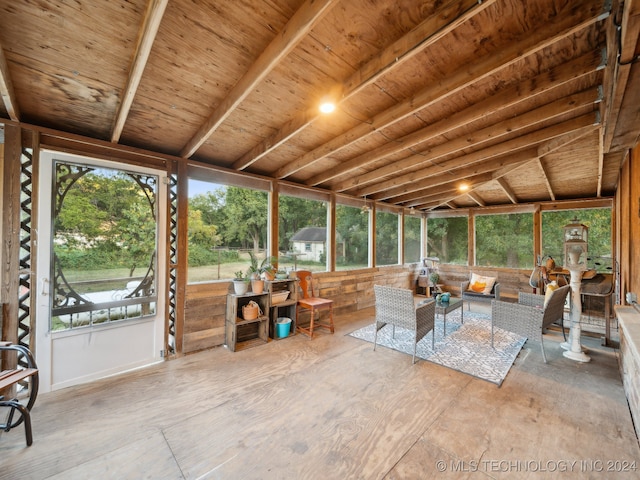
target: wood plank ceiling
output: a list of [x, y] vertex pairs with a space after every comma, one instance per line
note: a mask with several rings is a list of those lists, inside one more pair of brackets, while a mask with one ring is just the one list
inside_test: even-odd
[[[49, 128], [190, 159], [228, 169], [243, 171], [345, 194], [425, 210], [612, 196], [615, 190], [620, 165], [640, 134], [639, 0], [460, 0], [456, 1], [376, 0], [221, 0], [35, 1], [0, 0], [0, 118]], [[339, 103], [332, 115], [319, 115], [316, 105], [327, 95]], [[470, 190], [459, 191], [464, 182]]]

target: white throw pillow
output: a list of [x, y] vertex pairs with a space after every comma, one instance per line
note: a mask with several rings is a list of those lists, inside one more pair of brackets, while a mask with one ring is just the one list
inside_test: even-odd
[[492, 289], [495, 283], [496, 279], [495, 277], [484, 276], [472, 273], [471, 279], [469, 285], [468, 290], [473, 292], [480, 293], [487, 295], [491, 294]]

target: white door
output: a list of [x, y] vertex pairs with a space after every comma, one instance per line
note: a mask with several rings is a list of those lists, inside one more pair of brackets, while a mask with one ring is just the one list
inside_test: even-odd
[[45, 392], [96, 379], [160, 361], [164, 353], [165, 272], [164, 267], [165, 250], [166, 172], [43, 150], [40, 163], [37, 240], [36, 335], [36, 358], [40, 371], [40, 389]]

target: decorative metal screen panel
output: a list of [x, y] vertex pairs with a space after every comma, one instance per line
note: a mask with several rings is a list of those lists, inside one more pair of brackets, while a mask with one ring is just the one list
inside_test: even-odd
[[[54, 163], [54, 200], [52, 204], [53, 231], [52, 236], [52, 271], [51, 330], [62, 330], [141, 317], [155, 313], [157, 298], [156, 294], [157, 228], [157, 176], [74, 164], [57, 160]], [[141, 266], [147, 271], [143, 276], [133, 277], [134, 272]]]

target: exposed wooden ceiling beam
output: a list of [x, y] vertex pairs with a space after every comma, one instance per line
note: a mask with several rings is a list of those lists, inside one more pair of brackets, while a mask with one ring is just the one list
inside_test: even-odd
[[[512, 137], [519, 131], [550, 120], [575, 110], [579, 110], [583, 107], [597, 100], [598, 94], [597, 89], [590, 89], [550, 103], [487, 127], [480, 130], [471, 135], [463, 135], [448, 142], [441, 144], [385, 166], [357, 176], [352, 176], [347, 180], [332, 186], [333, 190], [340, 191], [344, 190], [356, 183], [361, 186], [360, 191], [365, 191], [370, 195], [382, 189], [374, 190], [375, 186], [361, 187], [368, 183], [391, 176], [397, 176], [400, 172], [408, 170], [415, 172], [418, 167], [436, 164], [442, 159], [470, 148], [480, 148], [487, 143], [494, 143], [503, 137], [507, 138]], [[384, 182], [384, 190], [390, 186], [389, 182]]]
[[602, 192], [603, 177], [604, 163], [604, 129], [601, 125], [598, 131], [598, 171], [596, 196], [601, 198]]
[[307, 0], [291, 18], [287, 24], [250, 67], [245, 74], [235, 85], [196, 133], [187, 143], [181, 151], [181, 156], [187, 158], [194, 154], [207, 139], [253, 90], [308, 34], [313, 28], [330, 10], [337, 3], [337, 0]]
[[595, 113], [590, 113], [549, 127], [543, 128], [527, 134], [448, 160], [444, 160], [437, 164], [431, 165], [420, 170], [407, 173], [382, 182], [376, 183], [356, 190], [356, 196], [369, 195], [380, 193], [386, 198], [390, 198], [399, 194], [415, 190], [421, 183], [421, 179], [432, 176], [445, 174], [458, 175], [455, 169], [470, 168], [475, 162], [480, 164], [473, 167], [475, 173], [479, 173], [483, 163], [493, 158], [513, 154], [521, 150], [535, 146], [539, 143], [595, 123]]
[[574, 81], [599, 69], [603, 68], [601, 51], [595, 51], [549, 70], [537, 76], [510, 87], [480, 102], [424, 128], [388, 143], [376, 149], [364, 153], [341, 164], [335, 168], [329, 169], [309, 179], [305, 183], [309, 185], [317, 185], [343, 175], [348, 174], [354, 170], [393, 154], [404, 150], [487, 116], [498, 116], [500, 112], [513, 107], [536, 96]]
[[473, 192], [467, 192], [467, 196], [473, 200], [477, 205], [482, 207], [486, 206], [486, 203], [481, 199], [477, 193]]
[[121, 96], [121, 101], [119, 105], [112, 130], [111, 141], [115, 143], [119, 141], [122, 132], [146, 65], [158, 30], [168, 2], [168, 0], [149, 0], [142, 24], [136, 47], [133, 55], [133, 59], [128, 77], [126, 86]]
[[[391, 202], [399, 201], [404, 202], [410, 200], [418, 192], [457, 180], [461, 180], [476, 175], [490, 173], [500, 168], [526, 161], [530, 161], [535, 155], [535, 148], [524, 148], [519, 151], [510, 151], [505, 154], [495, 156], [484, 159], [471, 158], [467, 165], [462, 159], [454, 165], [465, 165], [458, 168], [453, 168], [449, 171], [435, 171], [431, 166], [420, 172], [412, 172], [412, 180], [404, 184], [390, 180], [392, 187], [389, 191], [383, 190], [371, 196], [379, 201], [385, 200]], [[407, 174], [402, 176], [407, 179]]]
[[504, 178], [505, 177], [500, 177], [495, 180], [510, 200], [513, 204], [518, 204], [518, 200], [515, 194], [508, 184]]
[[[494, 170], [489, 181], [499, 179], [532, 161], [538, 162], [542, 169], [542, 157], [570, 144], [601, 127], [598, 125], [589, 125], [547, 141], [540, 144], [537, 149], [529, 149], [516, 154], [510, 163], [502, 166], [498, 169]], [[549, 180], [549, 175], [543, 167], [544, 178], [552, 200], [555, 200], [555, 195], [551, 187]], [[432, 208], [444, 205], [450, 199], [443, 199], [440, 204], [432, 205]], [[471, 190], [476, 190], [480, 185], [474, 185]]]
[[[610, 30], [608, 34], [609, 46], [613, 51], [609, 58], [615, 63], [611, 71], [611, 85], [610, 102], [607, 109], [604, 113], [607, 119], [604, 140], [604, 151], [608, 152], [611, 146], [622, 104], [627, 88], [632, 64], [639, 59], [636, 53], [637, 42], [640, 37], [640, 0], [627, 0], [622, 3], [622, 19], [610, 18]], [[616, 21], [620, 22], [620, 26], [616, 25]], [[620, 47], [618, 52], [618, 43]]]
[[475, 175], [453, 179], [449, 179], [444, 182], [434, 186], [425, 188], [415, 192], [395, 198], [393, 203], [400, 203], [410, 207], [425, 203], [430, 201], [445, 198], [450, 199], [460, 196], [460, 187], [462, 183], [466, 183], [469, 189], [473, 190], [483, 184], [492, 180], [492, 173], [482, 173], [484, 174]]
[[[485, 9], [497, 0], [491, 0], [480, 3], [476, 0], [465, 0], [458, 2], [453, 2], [438, 9], [432, 15], [401, 38], [390, 44], [349, 77], [341, 86], [334, 87], [332, 95], [342, 102], [354, 95], [379, 78], [434, 43], [457, 27]], [[273, 135], [254, 147], [233, 163], [232, 168], [240, 170], [246, 168], [312, 123], [319, 116], [315, 108], [288, 122]]]
[[450, 76], [446, 82], [431, 85], [406, 101], [398, 103], [391, 108], [373, 117], [368, 122], [362, 123], [342, 134], [335, 137], [330, 141], [306, 153], [297, 159], [278, 169], [272, 176], [279, 178], [284, 178], [291, 175], [301, 169], [319, 161], [329, 155], [349, 146], [367, 136], [391, 125], [436, 102], [488, 77], [493, 74], [512, 65], [520, 60], [540, 51], [563, 38], [568, 37], [602, 19], [603, 15], [601, 7], [588, 0], [582, 0], [580, 5], [576, 5], [571, 14], [556, 17], [557, 22], [549, 22], [546, 27], [526, 36], [522, 42], [516, 42], [492, 55], [481, 57], [474, 63], [466, 66]]
[[538, 158], [537, 163], [542, 174], [541, 177], [543, 180], [546, 186], [551, 200], [555, 200], [556, 199], [555, 194], [552, 187], [550, 182], [548, 173], [546, 169], [545, 168], [542, 158]]
[[583, 127], [541, 143], [538, 148], [538, 157], [543, 157], [560, 148], [576, 141], [588, 134], [592, 133], [595, 129], [599, 128], [599, 122], [594, 122], [593, 124]]
[[2, 47], [0, 44], [0, 95], [2, 96], [3, 102], [11, 120], [16, 121], [20, 121], [20, 113], [15, 94], [6, 58]]

